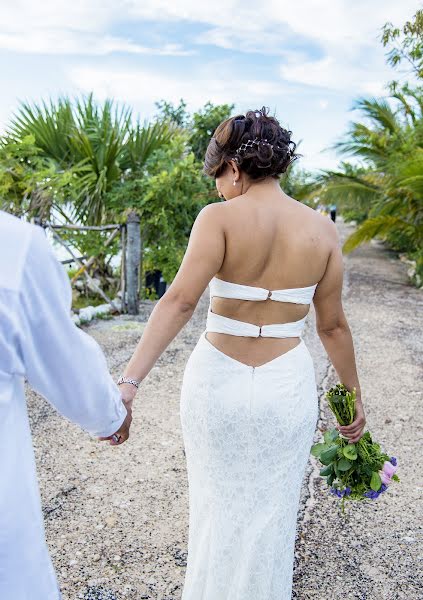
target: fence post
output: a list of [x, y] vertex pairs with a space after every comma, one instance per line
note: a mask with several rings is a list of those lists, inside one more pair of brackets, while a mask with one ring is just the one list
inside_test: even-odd
[[126, 281], [127, 309], [129, 314], [135, 315], [139, 313], [139, 276], [141, 252], [140, 219], [138, 214], [134, 212], [129, 212], [127, 220], [126, 258]]

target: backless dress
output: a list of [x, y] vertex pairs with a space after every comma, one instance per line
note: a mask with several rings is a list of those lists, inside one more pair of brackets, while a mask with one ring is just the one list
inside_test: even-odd
[[[259, 326], [212, 313], [211, 298], [215, 296], [256, 301], [271, 299], [275, 301], [307, 304], [311, 303], [317, 284], [308, 287], [272, 290], [225, 281], [215, 277], [210, 281], [210, 301], [205, 330], [201, 334], [185, 366], [180, 399], [180, 418], [187, 465], [189, 496], [189, 519], [188, 554], [182, 600], [291, 600], [296, 526], [301, 486], [318, 419], [318, 398], [313, 360], [301, 335], [307, 315], [299, 321]], [[220, 351], [204, 336], [209, 331], [255, 337], [300, 337], [300, 342], [294, 348], [259, 366], [247, 365]]]

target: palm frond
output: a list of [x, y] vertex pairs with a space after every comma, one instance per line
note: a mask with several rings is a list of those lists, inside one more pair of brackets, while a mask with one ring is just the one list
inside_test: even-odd
[[395, 133], [402, 129], [402, 124], [398, 118], [397, 111], [393, 110], [387, 99], [381, 98], [364, 98], [362, 97], [357, 99], [354, 104], [353, 108], [361, 111], [365, 118], [369, 119], [373, 126], [373, 129], [375, 126], [380, 129], [389, 131]]
[[414, 224], [409, 222], [398, 216], [384, 215], [376, 217], [369, 218], [352, 233], [343, 244], [343, 252], [349, 253], [363, 243], [371, 240], [377, 236], [382, 238], [386, 238], [388, 234], [399, 231], [411, 240], [415, 238], [417, 232]]
[[172, 138], [180, 128], [173, 122], [165, 120], [149, 123], [145, 122], [142, 126], [138, 120], [135, 128], [129, 137], [122, 154], [121, 160], [122, 170], [129, 169], [133, 171], [142, 169], [148, 159], [154, 151], [169, 143]]

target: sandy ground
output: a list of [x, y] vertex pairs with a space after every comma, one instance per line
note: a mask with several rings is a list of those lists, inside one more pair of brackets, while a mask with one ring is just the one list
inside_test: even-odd
[[[29, 392], [28, 398], [48, 543], [65, 600], [84, 598], [100, 600], [180, 600], [186, 565], [188, 526], [188, 491], [184, 452], [179, 416], [179, 395], [185, 363], [204, 327], [208, 298], [205, 293], [188, 325], [177, 335], [144, 382], [136, 403], [130, 441], [117, 449], [97, 441], [57, 414], [46, 401]], [[343, 598], [366, 600], [422, 599], [423, 595], [422, 558], [422, 492], [421, 457], [422, 424], [421, 411], [423, 294], [407, 284], [406, 266], [379, 244], [371, 243], [345, 257], [344, 308], [352, 330], [368, 427], [390, 454], [398, 458], [398, 474], [402, 480], [374, 502], [347, 507], [345, 519], [319, 476], [315, 459], [310, 457], [302, 490], [297, 533], [293, 599], [334, 600]], [[117, 377], [132, 352], [154, 303], [143, 301], [139, 318], [125, 316], [92, 324], [87, 329], [104, 348], [112, 374]], [[316, 442], [332, 421], [323, 397], [325, 390], [338, 380], [314, 328], [314, 313], [312, 307], [304, 337], [314, 359], [321, 401], [321, 415], [316, 432]], [[353, 229], [339, 221], [338, 226], [343, 239]]]

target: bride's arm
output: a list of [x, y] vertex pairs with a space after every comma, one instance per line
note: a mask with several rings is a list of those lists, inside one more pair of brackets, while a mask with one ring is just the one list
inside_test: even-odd
[[350, 426], [338, 426], [339, 431], [350, 438], [350, 442], [356, 442], [361, 436], [366, 422], [361, 394], [361, 390], [357, 371], [354, 347], [352, 336], [342, 305], [343, 273], [343, 259], [339, 236], [336, 227], [332, 221], [328, 220], [328, 225], [331, 230], [331, 242], [332, 246], [325, 273], [317, 287], [313, 302], [316, 314], [316, 329], [329, 358], [333, 365], [341, 382], [351, 391], [355, 386], [357, 395], [355, 420]]
[[[192, 228], [187, 248], [177, 274], [168, 289], [156, 304], [151, 314], [138, 344], [122, 375], [126, 377], [138, 380], [143, 380], [152, 368], [157, 360], [178, 333], [190, 319], [200, 298], [212, 277], [219, 271], [223, 261], [225, 252], [225, 237], [222, 204], [218, 203], [205, 206], [198, 215]], [[135, 395], [136, 389], [132, 384], [122, 384], [120, 387], [125, 400], [130, 402]]]

